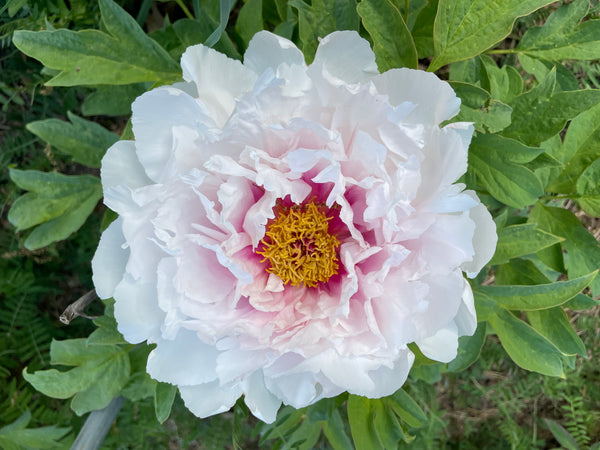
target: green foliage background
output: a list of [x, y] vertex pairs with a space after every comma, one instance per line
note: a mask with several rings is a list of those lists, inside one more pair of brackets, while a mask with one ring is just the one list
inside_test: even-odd
[[[395, 448], [405, 446], [416, 448], [600, 448], [600, 364], [594, 357], [600, 349], [598, 329], [600, 280], [595, 274], [600, 265], [600, 31], [599, 4], [583, 0], [556, 2], [541, 0], [177, 0], [171, 1], [9, 0], [0, 7], [0, 214], [0, 448], [66, 448], [72, 443], [88, 412], [104, 407], [118, 394], [127, 399], [103, 444], [107, 448]], [[420, 353], [405, 387], [390, 397], [373, 400], [344, 394], [300, 410], [284, 407], [273, 425], [265, 425], [252, 418], [241, 401], [228, 413], [200, 421], [184, 408], [173, 387], [150, 379], [144, 369], [149, 346], [126, 344], [116, 330], [111, 303], [93, 303], [86, 311], [97, 320], [78, 318], [66, 327], [57, 318], [68, 305], [92, 288], [90, 262], [102, 229], [113, 217], [102, 205], [98, 171], [103, 152], [119, 138], [132, 138], [128, 118], [131, 102], [147, 89], [180, 80], [179, 58], [188, 45], [203, 43], [239, 60], [253, 34], [266, 28], [297, 43], [310, 63], [320, 37], [338, 29], [354, 29], [371, 42], [381, 72], [394, 67], [422, 68], [449, 80], [463, 103], [457, 120], [476, 123], [465, 183], [477, 192], [493, 214], [499, 231], [498, 249], [489, 265], [472, 284], [480, 323], [474, 336], [461, 338], [458, 358], [448, 365], [429, 361]]]

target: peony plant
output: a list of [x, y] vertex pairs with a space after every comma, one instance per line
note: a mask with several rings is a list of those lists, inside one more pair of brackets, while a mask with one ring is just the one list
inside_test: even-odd
[[[72, 175], [10, 168], [11, 180], [27, 192], [14, 202], [8, 215], [29, 250], [39, 250], [69, 237], [92, 215], [103, 214], [102, 232], [85, 240], [98, 248], [91, 262], [94, 290], [67, 308], [61, 319], [66, 323], [78, 315], [93, 319], [97, 329], [87, 337], [52, 341], [49, 361], [62, 369], [23, 370], [23, 377], [44, 395], [70, 400], [76, 415], [96, 411], [75, 443], [107, 432], [93, 425], [97, 417], [110, 424], [125, 401], [150, 401], [160, 424], [168, 419], [179, 395], [194, 421], [230, 411], [219, 418], [233, 423], [233, 446], [240, 449], [239, 430], [249, 410], [263, 446], [393, 449], [433, 430], [417, 383], [432, 383], [475, 364], [486, 340], [521, 368], [550, 377], [565, 377], [588, 352], [565, 311], [594, 308], [599, 290], [600, 245], [582, 222], [598, 214], [600, 89], [586, 89], [570, 71], [575, 61], [600, 60], [597, 22], [587, 0], [578, 0], [541, 10], [546, 15], [514, 21], [547, 5], [545, 0], [453, 0], [398, 2], [390, 0], [269, 0], [176, 2], [184, 19], [166, 2], [143, 2], [136, 20], [112, 0], [98, 0], [99, 29], [86, 29], [98, 17], [94, 4], [88, 21], [43, 19], [38, 31], [16, 30], [12, 42], [22, 52], [43, 62], [46, 86], [86, 86], [77, 92], [84, 101], [67, 122], [53, 118], [31, 122], [27, 128], [69, 161], [89, 167]], [[96, 295], [104, 301], [104, 315], [94, 318], [83, 309]], [[85, 116], [126, 116], [129, 122], [109, 121], [112, 131]]]

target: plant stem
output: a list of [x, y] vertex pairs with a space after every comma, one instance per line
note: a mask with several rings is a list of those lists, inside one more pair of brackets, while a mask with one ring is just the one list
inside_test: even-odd
[[125, 399], [121, 396], [117, 396], [111, 401], [108, 406], [101, 410], [92, 411], [86, 420], [77, 437], [71, 447], [71, 450], [98, 450], [123, 404]]
[[183, 2], [182, 0], [175, 0], [176, 2], [180, 7], [188, 18], [193, 20], [194, 18], [194, 17], [186, 6]]
[[405, 4], [404, 19], [405, 23], [406, 23], [408, 19], [409, 5], [409, 0], [405, 0]]

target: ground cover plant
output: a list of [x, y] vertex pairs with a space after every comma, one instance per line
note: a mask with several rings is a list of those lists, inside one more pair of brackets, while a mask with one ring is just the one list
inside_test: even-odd
[[[445, 0], [287, 0], [97, 1], [11, 0], [0, 7], [0, 149], [1, 210], [0, 253], [0, 448], [63, 448], [72, 445], [90, 412], [105, 408], [115, 397], [125, 399], [102, 444], [107, 448], [424, 448], [600, 448], [600, 366], [596, 358], [600, 346], [599, 317], [600, 217], [600, 5], [583, 0], [569, 2]], [[93, 289], [91, 263], [101, 234], [117, 216], [101, 203], [100, 160], [115, 141], [132, 139], [131, 103], [147, 90], [183, 80], [179, 61], [186, 48], [202, 43], [234, 59], [242, 58], [254, 34], [266, 29], [295, 43], [310, 64], [322, 38], [337, 30], [354, 30], [370, 43], [380, 72], [401, 67], [431, 71], [449, 83], [461, 100], [460, 113], [448, 122], [473, 122], [475, 133], [469, 148], [469, 166], [460, 181], [476, 193], [493, 216], [498, 235], [497, 250], [488, 265], [471, 281], [479, 325], [473, 335], [460, 337], [457, 358], [446, 364], [429, 359], [413, 344], [408, 345], [416, 357], [405, 385], [393, 395], [375, 399], [344, 393], [301, 408], [281, 407], [274, 422], [267, 425], [254, 417], [242, 398], [227, 412], [200, 419], [187, 410], [175, 386], [149, 378], [145, 364], [153, 345], [127, 343], [116, 329], [113, 300], [93, 300], [83, 315], [63, 324], [58, 317], [76, 300]]]

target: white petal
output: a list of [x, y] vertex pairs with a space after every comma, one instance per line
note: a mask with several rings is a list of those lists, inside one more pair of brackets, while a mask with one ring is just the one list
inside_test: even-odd
[[410, 123], [438, 124], [458, 114], [460, 107], [460, 100], [447, 82], [440, 80], [435, 74], [417, 70], [401, 68], [399, 69], [392, 69], [380, 75], [373, 77], [372, 80], [379, 93], [389, 95], [390, 103], [395, 106], [408, 101], [417, 106], [404, 120]]
[[477, 327], [477, 322], [476, 309], [475, 309], [473, 293], [469, 283], [465, 279], [462, 301], [454, 321], [456, 323], [459, 336], [469, 336], [473, 335]]
[[216, 379], [216, 360], [219, 353], [214, 345], [206, 344], [199, 339], [196, 333], [185, 329], [180, 329], [175, 339], [171, 340], [160, 339], [157, 343], [157, 347], [148, 355], [147, 370], [151, 377], [160, 381], [183, 386], [195, 385], [209, 382]]
[[220, 126], [224, 124], [232, 113], [236, 101], [252, 89], [257, 77], [253, 71], [243, 66], [241, 62], [229, 58], [211, 48], [201, 45], [197, 45], [188, 48], [182, 56], [181, 63], [183, 71], [183, 78], [187, 81], [193, 81], [196, 85], [199, 99], [204, 103], [214, 121]]
[[430, 337], [415, 342], [425, 356], [433, 360], [447, 363], [453, 360], [457, 356], [458, 342], [458, 330], [456, 325], [454, 322], [450, 322], [447, 326], [439, 330], [437, 333]]
[[269, 32], [265, 31], [260, 31], [253, 36], [244, 55], [244, 66], [252, 70], [259, 76], [269, 68], [276, 72], [280, 64], [284, 63], [288, 65], [305, 65], [304, 57], [301, 51], [297, 48], [293, 42]]
[[357, 83], [365, 80], [379, 73], [377, 67], [375, 60], [375, 56], [370, 47], [369, 43], [358, 35], [356, 31], [337, 31], [321, 39], [312, 65], [316, 68], [321, 66], [327, 74], [346, 83]]
[[113, 296], [115, 300], [114, 314], [118, 324], [118, 329], [128, 342], [133, 343], [139, 343], [146, 340], [155, 341], [160, 334], [160, 326], [164, 319], [164, 313], [158, 306], [158, 302], [155, 283], [145, 283], [137, 282], [127, 273], [122, 281], [117, 285]]
[[210, 135], [210, 130], [216, 126], [205, 108], [193, 98], [181, 90], [170, 87], [162, 87], [146, 93], [136, 99], [132, 106], [132, 127], [136, 139], [135, 144], [138, 157], [149, 177], [156, 182], [161, 182], [174, 176], [176, 172], [177, 165], [173, 150], [176, 142], [173, 132], [173, 127], [186, 127], [196, 132], [199, 137]]
[[[466, 272], [470, 278], [474, 278], [479, 272], [490, 260], [494, 254], [498, 238], [496, 231], [496, 226], [487, 208], [481, 203], [469, 210], [470, 219], [475, 223], [475, 231], [473, 238], [474, 255], [473, 260], [462, 265], [461, 269]], [[477, 198], [473, 191], [464, 191], [475, 198]]]
[[109, 226], [103, 233], [92, 261], [92, 266], [93, 274], [92, 278], [97, 294], [100, 298], [105, 299], [112, 297], [116, 287], [122, 280], [127, 262], [129, 257], [129, 251], [122, 248], [125, 241], [121, 228], [123, 220], [119, 217], [113, 222]]
[[239, 384], [220, 386], [218, 380], [213, 382], [191, 386], [183, 386], [179, 387], [180, 394], [187, 408], [198, 417], [203, 418], [223, 412], [228, 411], [242, 394], [242, 390]]
[[402, 387], [407, 378], [415, 358], [413, 353], [408, 350], [400, 351], [399, 357], [395, 360], [392, 368], [383, 366], [376, 370], [368, 373], [374, 382], [374, 389], [357, 394], [372, 398], [379, 398], [385, 396], [391, 395]]
[[245, 382], [245, 402], [248, 407], [254, 416], [266, 423], [271, 423], [275, 421], [278, 410], [282, 403], [280, 399], [278, 398], [266, 388], [263, 375], [262, 370], [257, 370]]
[[107, 151], [102, 160], [101, 177], [103, 188], [105, 190], [111, 187], [124, 184], [133, 189], [153, 183], [146, 174], [136, 154], [135, 141], [122, 140], [115, 143]]

